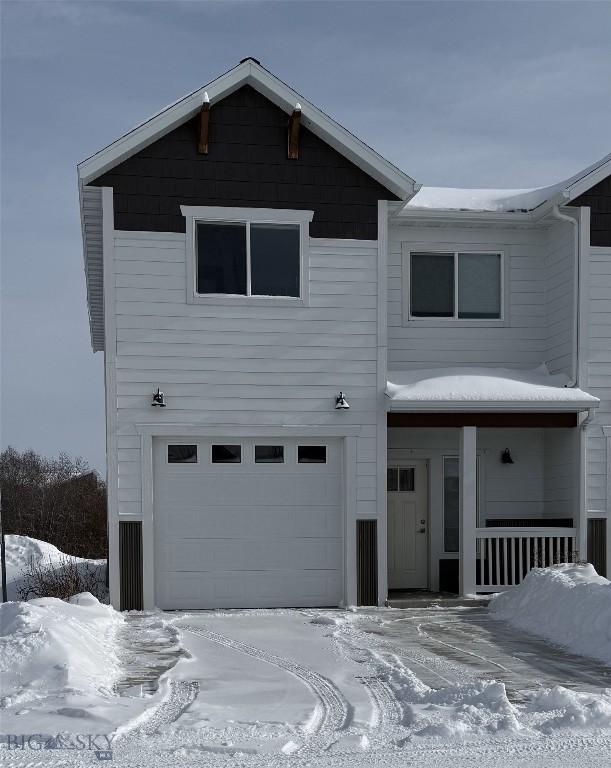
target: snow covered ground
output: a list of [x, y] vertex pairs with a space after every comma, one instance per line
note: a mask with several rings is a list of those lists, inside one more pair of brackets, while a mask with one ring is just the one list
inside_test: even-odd
[[[275, 766], [427, 767], [451, 761], [455, 766], [611, 766], [611, 666], [573, 656], [514, 626], [520, 608], [518, 589], [515, 595], [497, 599], [494, 612], [480, 605], [466, 608], [422, 607], [416, 609], [276, 610], [119, 614], [86, 594], [67, 603], [47, 598], [0, 607], [0, 670], [2, 681], [0, 759], [10, 765], [69, 766], [99, 764], [95, 752], [111, 744], [113, 765], [146, 767], [195, 765], [260, 767]], [[609, 585], [582, 568], [580, 577], [569, 566], [545, 571], [529, 580], [562, 610], [566, 598], [555, 583], [559, 572], [576, 585], [585, 584], [581, 601], [590, 610], [590, 596]], [[500, 620], [501, 607], [514, 624]], [[40, 749], [51, 737], [53, 746], [62, 748]], [[68, 749], [81, 742], [93, 748]], [[38, 733], [30, 743], [20, 737]]]

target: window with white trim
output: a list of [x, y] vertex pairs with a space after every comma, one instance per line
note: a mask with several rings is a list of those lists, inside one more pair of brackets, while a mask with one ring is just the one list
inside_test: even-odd
[[196, 291], [198, 295], [217, 294], [251, 296], [300, 297], [301, 270], [300, 265], [300, 224], [260, 223], [252, 221], [197, 221], [195, 234], [196, 262]]
[[309, 224], [314, 216], [312, 210], [180, 205], [181, 211], [186, 220], [186, 299], [188, 303], [219, 304], [232, 303], [282, 305], [291, 304], [305, 306], [309, 305]]
[[503, 316], [503, 255], [499, 252], [439, 251], [414, 251], [409, 254], [409, 319], [432, 318], [464, 320], [500, 320]]

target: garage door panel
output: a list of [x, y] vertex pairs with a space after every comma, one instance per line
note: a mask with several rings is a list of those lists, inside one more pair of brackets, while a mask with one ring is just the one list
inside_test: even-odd
[[[300, 505], [339, 504], [341, 497], [341, 477], [337, 475], [321, 474], [315, 477], [311, 475], [280, 473], [276, 476], [248, 474], [237, 469], [232, 473], [220, 473], [216, 476], [197, 474], [190, 475], [185, 473], [164, 477], [156, 496], [159, 504], [171, 506], [179, 499], [187, 498], [208, 506], [222, 506], [232, 502], [228, 499], [248, 499], [249, 504], [258, 505], [276, 505], [290, 499], [291, 504]], [[227, 494], [230, 487], [231, 495]]]
[[249, 507], [195, 508], [175, 508], [160, 520], [159, 531], [165, 536], [170, 537], [178, 529], [184, 538], [196, 538], [200, 539], [234, 537], [265, 538], [285, 538], [292, 535], [302, 537], [340, 537], [342, 533], [341, 511], [337, 506], [301, 507], [278, 506], [274, 507], [248, 506]]
[[321, 569], [332, 569], [341, 558], [341, 541], [337, 539], [322, 539], [275, 539], [271, 541], [247, 539], [223, 539], [201, 540], [187, 539], [169, 542], [165, 550], [164, 563], [166, 570], [173, 572], [187, 571], [207, 572], [227, 569], [227, 563], [239, 563], [243, 570]]
[[342, 585], [337, 570], [304, 572], [298, 576], [293, 571], [273, 572], [243, 571], [238, 573], [230, 571], [211, 573], [205, 581], [190, 574], [171, 574], [162, 589], [160, 600], [176, 609], [191, 609], [195, 600], [209, 608], [237, 608], [253, 606], [262, 607], [288, 607], [336, 605], [341, 601]]
[[[180, 609], [338, 605], [343, 596], [343, 503], [340, 440], [281, 440], [285, 450], [285, 464], [254, 464], [254, 446], [260, 443], [277, 444], [271, 439], [189, 440], [177, 439], [154, 440], [154, 501], [156, 602], [159, 607]], [[210, 446], [214, 443], [241, 444], [243, 463], [234, 465], [212, 464]], [[198, 464], [167, 463], [168, 443], [198, 444]], [[327, 445], [327, 464], [297, 464], [297, 444]]]

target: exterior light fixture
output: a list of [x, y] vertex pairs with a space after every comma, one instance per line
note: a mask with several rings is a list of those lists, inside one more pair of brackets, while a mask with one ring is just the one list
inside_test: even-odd
[[349, 409], [350, 407], [344, 394], [341, 390], [336, 399], [336, 403], [335, 408], [338, 409]]
[[167, 407], [164, 398], [164, 394], [158, 386], [157, 392], [153, 395], [151, 405], [153, 407]]
[[502, 452], [501, 457], [501, 463], [506, 464], [513, 464], [514, 462], [509, 449], [507, 448]]

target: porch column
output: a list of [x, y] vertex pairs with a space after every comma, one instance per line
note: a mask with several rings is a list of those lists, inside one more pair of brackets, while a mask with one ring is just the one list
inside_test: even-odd
[[476, 538], [477, 516], [477, 457], [476, 453], [477, 437], [477, 428], [473, 426], [465, 426], [461, 428], [459, 457], [460, 463], [460, 492], [459, 507], [460, 529], [460, 596], [472, 595], [476, 593]]

